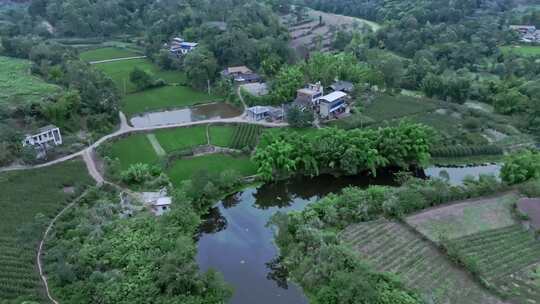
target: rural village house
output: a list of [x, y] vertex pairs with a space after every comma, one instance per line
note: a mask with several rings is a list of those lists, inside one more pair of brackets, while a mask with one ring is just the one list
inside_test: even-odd
[[22, 143], [24, 147], [29, 146], [39, 147], [43, 147], [51, 144], [56, 146], [62, 144], [62, 138], [61, 133], [59, 128], [53, 125], [49, 125], [39, 129], [35, 134], [31, 135], [30, 134], [26, 135]]
[[192, 42], [185, 42], [182, 38], [178, 37], [176, 37], [172, 39], [172, 41], [169, 50], [171, 53], [177, 56], [182, 56], [187, 54], [193, 50], [198, 46], [198, 43]]
[[327, 119], [347, 112], [349, 108], [346, 99], [349, 96], [345, 93], [340, 91], [336, 91], [324, 96], [319, 99], [319, 113], [321, 117]]
[[[295, 106], [302, 110], [311, 109], [323, 119], [330, 119], [349, 112], [348, 98], [348, 94], [340, 90], [336, 90], [324, 96], [324, 91], [319, 81], [317, 84], [308, 84], [307, 87], [297, 90], [297, 96], [292, 106]], [[349, 91], [353, 91], [353, 85], [349, 82], [341, 81], [343, 82], [338, 82], [331, 86], [331, 89], [336, 88], [340, 88]]]
[[352, 82], [344, 81], [338, 81], [334, 83], [329, 87], [334, 91], [341, 91], [349, 94], [353, 92], [354, 90], [354, 85]]
[[245, 66], [237, 66], [235, 67], [229, 67], [222, 71], [221, 74], [223, 76], [232, 79], [235, 83], [239, 84], [256, 83], [260, 82], [263, 79], [259, 75], [253, 72], [252, 70]]
[[268, 119], [274, 121], [283, 119], [284, 115], [283, 107], [258, 106], [254, 106], [247, 109], [247, 116], [250, 120], [257, 121]]
[[511, 29], [519, 33], [521, 37], [520, 36], [520, 40], [521, 42], [530, 43], [540, 43], [540, 30], [537, 29], [536, 26], [522, 25], [511, 25], [510, 28]]
[[150, 211], [156, 216], [160, 216], [169, 211], [172, 203], [172, 199], [167, 193], [167, 189], [162, 189], [158, 192], [142, 192], [142, 200], [145, 205], [149, 207]]

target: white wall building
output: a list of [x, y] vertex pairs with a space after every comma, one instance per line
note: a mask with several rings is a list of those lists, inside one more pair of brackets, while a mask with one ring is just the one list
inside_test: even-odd
[[53, 144], [54, 145], [62, 145], [62, 138], [61, 133], [59, 128], [53, 125], [50, 125], [39, 129], [37, 133], [32, 135], [29, 134], [25, 136], [25, 138], [23, 142], [23, 146], [41, 146]]

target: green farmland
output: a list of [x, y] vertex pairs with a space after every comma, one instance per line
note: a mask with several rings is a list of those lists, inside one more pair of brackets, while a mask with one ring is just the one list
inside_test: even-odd
[[415, 114], [433, 111], [437, 108], [429, 99], [420, 99], [415, 97], [405, 96], [395, 96], [381, 95], [374, 100], [371, 104], [367, 106], [363, 114], [369, 117], [375, 121], [380, 121], [398, 118]]
[[511, 299], [513, 303], [525, 304], [540, 302], [540, 285], [535, 284], [534, 276], [530, 275], [529, 265], [534, 265], [540, 263], [540, 241], [536, 240], [533, 233], [525, 231], [522, 225], [518, 224], [502, 228], [488, 230], [449, 241], [462, 257], [474, 262], [481, 277]]
[[167, 173], [175, 185], [176, 184], [189, 179], [198, 171], [205, 170], [211, 173], [220, 173], [226, 170], [234, 170], [243, 176], [248, 176], [256, 174], [256, 165], [246, 156], [237, 156], [239, 157], [219, 154], [211, 154], [213, 155], [208, 155], [182, 159], [177, 161], [168, 169]]
[[35, 266], [36, 248], [38, 241], [50, 219], [60, 211], [77, 194], [72, 187], [92, 185], [93, 182], [87, 173], [85, 165], [82, 161], [76, 160], [45, 168], [28, 171], [9, 172], [0, 174], [0, 187], [2, 191], [0, 202], [2, 209], [0, 216], [1, 227], [0, 232], [0, 300], [15, 300], [11, 303], [21, 303], [25, 300], [43, 301], [42, 285]]
[[207, 126], [194, 126], [196, 127], [180, 128], [162, 130], [156, 131], [155, 134], [160, 144], [167, 153], [180, 150], [188, 149], [193, 147], [207, 144], [206, 132]]
[[168, 83], [183, 83], [185, 80], [185, 76], [183, 73], [176, 71], [163, 71], [147, 59], [130, 59], [132, 60], [127, 60], [103, 63], [95, 64], [94, 66], [110, 76], [122, 93], [126, 94], [135, 92], [137, 87], [129, 81], [129, 75], [132, 70], [137, 67], [150, 73], [156, 77], [164, 80]]
[[378, 270], [397, 274], [408, 287], [418, 290], [427, 303], [492, 304], [504, 303], [497, 299], [479, 285], [464, 271], [458, 268], [432, 245], [406, 227], [399, 223], [381, 220], [351, 225], [341, 233], [341, 238], [352, 246], [355, 251], [363, 258], [365, 258]]
[[88, 62], [106, 60], [112, 59], [132, 57], [141, 56], [141, 54], [133, 51], [119, 48], [109, 47], [101, 48], [93, 50], [85, 51], [80, 54], [80, 59]]
[[520, 45], [516, 46], [507, 46], [501, 47], [503, 53], [508, 54], [512, 54], [510, 53], [516, 54], [522, 56], [540, 56], [540, 46], [523, 45]]
[[49, 95], [57, 93], [61, 91], [61, 87], [47, 83], [38, 77], [31, 75], [30, 70], [31, 62], [26, 60], [11, 58], [0, 56], [0, 105], [4, 106], [7, 104], [11, 104], [15, 106], [26, 103], [38, 102]]
[[144, 163], [153, 164], [160, 160], [146, 135], [147, 134], [135, 134], [116, 141], [110, 146], [110, 157], [119, 159], [122, 170], [128, 169], [130, 165], [137, 163]]
[[209, 125], [209, 135], [211, 144], [221, 147], [230, 147], [232, 143], [233, 137], [236, 131], [240, 127], [236, 126], [232, 126], [224, 125], [223, 126], [217, 125]]
[[126, 115], [131, 116], [138, 113], [146, 112], [169, 108], [180, 108], [200, 104], [212, 102], [221, 99], [217, 96], [211, 95], [201, 92], [196, 91], [188, 87], [182, 86], [166, 86], [126, 95], [123, 100], [123, 104], [122, 109]]
[[[137, 163], [159, 164], [160, 158], [157, 151], [164, 151], [167, 155], [177, 151], [183, 151], [200, 146], [208, 144], [207, 131], [210, 137], [210, 144], [223, 147], [231, 147], [234, 142], [234, 134], [245, 134], [237, 131], [242, 129], [243, 124], [239, 126], [231, 125], [203, 125], [190, 127], [158, 130], [151, 133], [141, 133], [128, 136], [112, 142], [106, 150], [107, 156], [119, 159], [122, 171], [126, 169], [131, 165]], [[236, 158], [218, 154], [194, 158], [175, 160], [170, 171], [176, 176], [181, 176], [178, 181], [196, 170], [198, 165], [203, 166], [200, 168], [208, 168], [215, 166], [215, 170], [236, 169], [241, 173], [254, 173], [254, 167], [247, 157], [242, 157]], [[180, 171], [178, 163], [186, 164], [187, 175], [183, 175]], [[148, 135], [155, 136], [156, 142], [153, 144], [159, 147], [154, 147]], [[220, 159], [225, 162], [220, 164]], [[231, 159], [231, 163], [225, 160]], [[249, 133], [254, 134], [260, 131]]]

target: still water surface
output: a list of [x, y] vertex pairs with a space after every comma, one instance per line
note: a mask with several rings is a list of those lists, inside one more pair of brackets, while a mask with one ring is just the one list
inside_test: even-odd
[[181, 109], [168, 111], [152, 112], [130, 118], [130, 123], [135, 127], [147, 127], [158, 126], [182, 123], [211, 119], [224, 118], [230, 118], [238, 116], [243, 112], [232, 105], [225, 103], [214, 103], [208, 104]]
[[[286, 279], [286, 272], [279, 268], [277, 261], [278, 252], [273, 242], [273, 233], [267, 224], [272, 215], [278, 211], [285, 212], [304, 209], [307, 205], [332, 192], [338, 192], [347, 186], [394, 185], [392, 173], [388, 172], [377, 177], [363, 176], [340, 178], [329, 176], [321, 176], [313, 179], [301, 178], [265, 185], [257, 188], [249, 188], [220, 202], [211, 212], [207, 220], [201, 228], [202, 232], [199, 239], [197, 260], [203, 272], [212, 268], [222, 273], [226, 281], [235, 288], [231, 304], [300, 304], [308, 303], [300, 288]], [[499, 166], [452, 168], [430, 168], [425, 171], [427, 176], [438, 177], [441, 170], [447, 170], [451, 183], [459, 184], [466, 175], [476, 176], [480, 173], [489, 173], [498, 174]]]
[[234, 295], [230, 302], [234, 304], [275, 304], [279, 303], [288, 304], [301, 304], [307, 301], [300, 288], [293, 283], [287, 282], [280, 269], [276, 267], [277, 250], [273, 242], [273, 231], [266, 225], [272, 215], [279, 210], [285, 212], [304, 209], [308, 204], [331, 192], [338, 192], [346, 186], [367, 186], [373, 184], [380, 184], [389, 185], [393, 183], [391, 175], [379, 175], [376, 179], [366, 176], [362, 176], [336, 179], [330, 176], [322, 176], [312, 179], [300, 178], [266, 185], [256, 188], [249, 188], [220, 202], [212, 211], [209, 219], [202, 228], [203, 232], [198, 243], [198, 263], [203, 271], [212, 268], [217, 270], [223, 274], [226, 281], [234, 287]]

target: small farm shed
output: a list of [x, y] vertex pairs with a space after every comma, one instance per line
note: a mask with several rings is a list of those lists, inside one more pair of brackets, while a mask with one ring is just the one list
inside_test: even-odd
[[517, 208], [519, 212], [523, 214], [528, 216], [530, 222], [531, 228], [535, 231], [540, 230], [540, 198], [521, 198], [517, 203]]
[[259, 121], [264, 119], [270, 115], [271, 110], [269, 107], [261, 106], [255, 106], [247, 109], [247, 114], [249, 119], [256, 121]]

